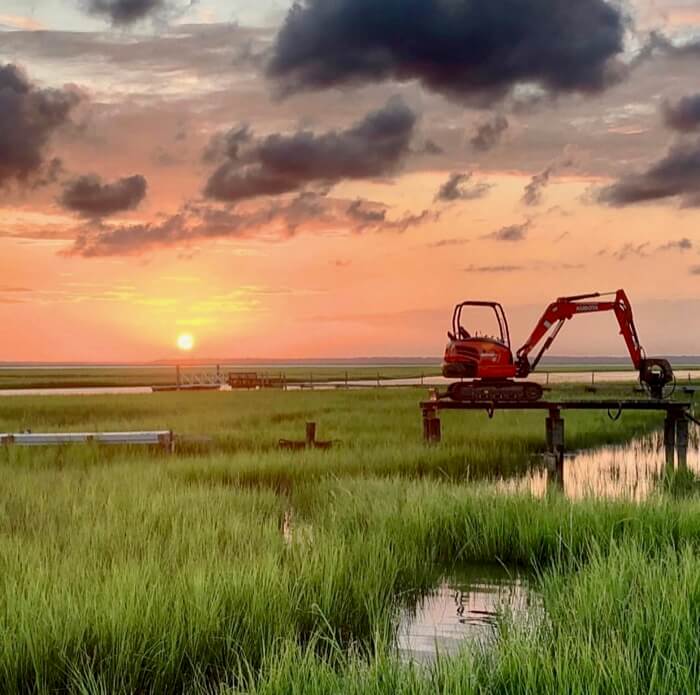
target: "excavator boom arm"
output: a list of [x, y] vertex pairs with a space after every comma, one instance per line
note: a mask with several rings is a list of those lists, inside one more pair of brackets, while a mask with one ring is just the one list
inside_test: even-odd
[[[577, 315], [610, 311], [614, 312], [620, 327], [620, 332], [624, 339], [636, 370], [642, 369], [644, 357], [634, 322], [631, 306], [624, 290], [618, 290], [615, 294], [614, 300], [600, 301], [601, 293], [559, 298], [548, 306], [525, 344], [516, 353], [517, 375], [524, 378], [537, 367], [544, 353], [548, 350], [566, 321]], [[547, 333], [549, 335], [534, 360], [530, 363], [530, 355]]]

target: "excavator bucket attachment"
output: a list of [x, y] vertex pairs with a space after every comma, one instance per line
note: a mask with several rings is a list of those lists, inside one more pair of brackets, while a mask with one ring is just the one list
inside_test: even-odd
[[639, 373], [641, 383], [648, 391], [652, 398], [661, 400], [670, 396], [675, 389], [675, 376], [671, 365], [668, 360], [660, 358], [646, 358], [641, 361]]

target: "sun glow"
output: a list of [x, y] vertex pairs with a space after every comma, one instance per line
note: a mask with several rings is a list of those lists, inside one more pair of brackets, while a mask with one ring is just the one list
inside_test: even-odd
[[187, 333], [183, 333], [178, 336], [177, 341], [177, 345], [180, 350], [185, 351], [191, 351], [193, 348], [195, 343], [194, 338], [191, 334]]

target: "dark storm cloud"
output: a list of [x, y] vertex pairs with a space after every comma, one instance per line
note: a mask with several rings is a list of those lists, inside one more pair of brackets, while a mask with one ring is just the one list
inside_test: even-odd
[[507, 242], [517, 242], [525, 240], [531, 223], [530, 221], [523, 222], [525, 223], [506, 226], [488, 235], [484, 238]]
[[[226, 159], [211, 175], [205, 187], [205, 195], [210, 198], [228, 202], [301, 190], [308, 185], [331, 186], [345, 179], [358, 179], [384, 176], [396, 172], [408, 153], [417, 117], [401, 99], [392, 99], [380, 110], [370, 113], [362, 120], [347, 130], [331, 131], [318, 135], [308, 129], [289, 135], [274, 134], [258, 140], [234, 138], [234, 143], [225, 150]], [[230, 146], [230, 135], [223, 141]]]
[[268, 75], [281, 81], [286, 91], [325, 88], [387, 80], [418, 80], [429, 89], [458, 100], [485, 105], [503, 98], [517, 85], [535, 84], [551, 93], [598, 92], [619, 79], [623, 70], [616, 59], [622, 54], [626, 25], [621, 12], [603, 0], [577, 0], [571, 3], [560, 0], [470, 0], [448, 1], [424, 0], [302, 0], [294, 4], [278, 34], [268, 66]]
[[68, 182], [65, 186], [59, 202], [63, 207], [86, 217], [97, 218], [136, 208], [145, 197], [147, 189], [147, 181], [142, 175], [136, 175], [122, 178], [110, 183], [104, 183], [99, 176], [92, 174], [87, 174]]
[[130, 25], [147, 18], [165, 18], [171, 15], [176, 15], [191, 4], [191, 2], [183, 8], [171, 0], [83, 0], [82, 5], [89, 14], [106, 18], [116, 26]]
[[663, 109], [663, 114], [666, 125], [675, 130], [686, 133], [700, 130], [700, 94], [687, 96], [674, 103], [665, 103]]
[[175, 214], [155, 223], [110, 226], [100, 223], [80, 230], [71, 246], [62, 253], [69, 256], [96, 257], [140, 255], [155, 249], [183, 246], [193, 243], [219, 239], [276, 242], [291, 238], [302, 232], [323, 233], [342, 231], [353, 233], [405, 232], [410, 228], [438, 218], [435, 214], [427, 211], [394, 219], [389, 217], [387, 207], [371, 201], [359, 200], [352, 201], [330, 198], [313, 193], [302, 193], [291, 199], [268, 202], [251, 210], [212, 207], [200, 204], [188, 204]]
[[683, 206], [692, 207], [700, 206], [700, 140], [693, 142], [684, 142], [671, 146], [666, 156], [643, 172], [622, 177], [617, 182], [598, 191], [597, 200], [602, 203], [613, 206], [624, 206], [637, 203], [675, 199], [679, 200]]
[[506, 117], [497, 113], [491, 118], [479, 124], [470, 140], [470, 144], [475, 150], [482, 151], [488, 151], [498, 144], [502, 136], [509, 127], [509, 123]]
[[480, 182], [468, 185], [472, 177], [471, 171], [466, 173], [452, 173], [444, 184], [441, 185], [435, 197], [435, 202], [452, 202], [460, 200], [472, 200], [482, 198], [491, 190], [492, 186], [484, 182]]
[[540, 173], [532, 177], [530, 182], [526, 187], [522, 199], [523, 204], [530, 206], [535, 206], [540, 204], [542, 200], [542, 193], [549, 183], [554, 168], [551, 166]]
[[53, 181], [61, 167], [58, 159], [47, 160], [47, 150], [52, 135], [62, 126], [68, 123], [71, 111], [79, 101], [77, 94], [65, 89], [41, 89], [32, 84], [25, 73], [13, 64], [0, 65], [0, 186], [13, 180], [20, 183], [36, 185]]

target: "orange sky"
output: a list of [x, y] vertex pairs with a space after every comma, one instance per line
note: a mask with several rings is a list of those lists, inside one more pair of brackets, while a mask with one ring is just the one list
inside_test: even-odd
[[[509, 127], [499, 144], [484, 154], [469, 148], [468, 137], [490, 112], [455, 104], [412, 83], [368, 86], [349, 101], [346, 93], [311, 94], [279, 103], [262, 78], [245, 71], [201, 76], [206, 67], [160, 66], [167, 80], [152, 76], [151, 56], [139, 66], [120, 55], [100, 63], [59, 51], [60, 14], [26, 16], [12, 8], [0, 23], [13, 26], [13, 52], [0, 58], [20, 64], [36, 86], [78, 90], [82, 96], [70, 126], [53, 133], [45, 153], [62, 157], [66, 172], [53, 185], [27, 189], [11, 183], [0, 196], [0, 318], [4, 327], [0, 361], [134, 361], [173, 357], [177, 335], [188, 331], [197, 338], [193, 357], [254, 358], [440, 355], [454, 303], [468, 298], [500, 300], [506, 307], [515, 344], [521, 343], [546, 303], [560, 295], [625, 288], [634, 304], [640, 335], [649, 354], [700, 354], [699, 209], [680, 206], [678, 198], [616, 208], [593, 202], [594, 192], [632, 171], [645, 171], [680, 137], [664, 128], [658, 113], [662, 103], [696, 91], [697, 63], [662, 59], [642, 68], [623, 84], [597, 97], [567, 97], [532, 112], [508, 113]], [[101, 221], [110, 227], [158, 224], [201, 195], [213, 167], [202, 160], [202, 152], [214, 134], [248, 122], [257, 134], [290, 133], [306, 127], [317, 133], [346, 129], [399, 93], [419, 117], [409, 153], [393, 175], [336, 182], [332, 190], [333, 201], [365, 200], [386, 206], [388, 221], [428, 212], [426, 219], [403, 230], [392, 228], [356, 230], [307, 218], [291, 235], [260, 223], [239, 234], [200, 238], [95, 258], [67, 254], [81, 230], [97, 233], [98, 222], [82, 219], [58, 203], [62, 188], [71, 178], [91, 171], [107, 182], [139, 173], [148, 179], [148, 193], [142, 204]], [[584, 317], [561, 334], [553, 354], [625, 354], [612, 317]], [[489, 193], [471, 200], [436, 202], [436, 193], [452, 172], [472, 172], [471, 182], [490, 184]], [[108, 33], [111, 42], [159, 43], [148, 30], [128, 34], [71, 18], [87, 38]], [[693, 8], [674, 3], [664, 17], [687, 34], [698, 20]], [[537, 205], [524, 205], [523, 192], [533, 177], [551, 166], [552, 172]], [[525, 224], [522, 240], [509, 241], [493, 238], [498, 229]], [[31, 30], [44, 25], [57, 31], [39, 49]], [[432, 158], [418, 151], [430, 139], [444, 151]], [[204, 3], [192, 20], [216, 17], [216, 7]]]

